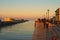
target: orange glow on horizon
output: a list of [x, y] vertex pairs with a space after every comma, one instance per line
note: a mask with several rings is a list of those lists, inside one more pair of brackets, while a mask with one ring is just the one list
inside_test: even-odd
[[13, 21], [10, 19], [12, 18], [4, 18], [4, 21], [9, 22]]

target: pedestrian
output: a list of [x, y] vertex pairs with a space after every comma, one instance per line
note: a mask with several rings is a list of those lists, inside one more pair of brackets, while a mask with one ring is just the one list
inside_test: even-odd
[[36, 29], [36, 24], [41, 22], [41, 20], [39, 18], [35, 20], [35, 27]]
[[47, 20], [46, 23], [46, 28], [48, 29], [49, 22]]
[[44, 29], [46, 25], [46, 19], [45, 18], [43, 19], [42, 20], [44, 24]]

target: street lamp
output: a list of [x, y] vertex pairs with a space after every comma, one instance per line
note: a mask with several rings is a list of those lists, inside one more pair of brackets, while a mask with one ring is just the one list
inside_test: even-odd
[[49, 19], [49, 8], [47, 11], [48, 21]]

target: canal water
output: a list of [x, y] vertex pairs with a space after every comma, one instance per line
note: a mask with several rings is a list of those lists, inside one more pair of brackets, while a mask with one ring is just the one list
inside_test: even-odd
[[22, 23], [21, 23], [14, 25], [1, 28], [0, 29], [0, 40], [32, 40], [32, 37], [34, 29], [34, 21], [32, 20], [26, 22]]

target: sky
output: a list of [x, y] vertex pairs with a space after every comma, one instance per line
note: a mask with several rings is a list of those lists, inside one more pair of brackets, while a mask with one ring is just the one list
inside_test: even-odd
[[16, 17], [21, 18], [43, 18], [47, 16], [46, 13], [47, 13], [47, 9], [51, 10], [49, 12], [50, 15], [48, 16], [53, 17], [55, 13], [55, 10], [60, 7], [60, 0], [0, 0], [0, 17], [13, 17], [18, 18]]

